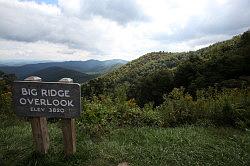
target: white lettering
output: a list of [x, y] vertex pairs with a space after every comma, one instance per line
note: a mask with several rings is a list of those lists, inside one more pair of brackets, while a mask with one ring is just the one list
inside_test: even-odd
[[45, 110], [46, 109], [42, 108], [37, 107], [39, 108], [30, 107], [30, 111], [33, 112], [40, 112]]
[[47, 96], [47, 90], [43, 89], [41, 89], [41, 92], [42, 96]]
[[25, 98], [22, 98], [19, 100], [20, 104], [25, 105], [27, 102]]
[[37, 90], [35, 89], [30, 89], [22, 88], [22, 95], [27, 96], [25, 95], [30, 95], [37, 96]]
[[47, 105], [51, 106], [53, 104], [49, 103], [49, 100], [47, 98], [46, 102], [47, 100]]
[[68, 106], [74, 107], [73, 103], [72, 105], [73, 100], [68, 100]]
[[57, 96], [57, 91], [52, 89], [50, 93], [52, 94], [49, 96]]
[[33, 102], [33, 98], [31, 99], [27, 99], [28, 103], [31, 105]]
[[46, 107], [46, 100], [44, 99], [40, 99], [40, 103], [41, 105], [45, 105]]
[[62, 107], [60, 110], [61, 113], [64, 113], [64, 109]]
[[52, 113], [64, 113], [64, 109], [62, 108], [49, 108], [49, 112]]
[[[62, 97], [70, 97], [69, 92], [71, 91], [67, 90], [65, 90], [59, 89], [61, 90], [47, 89], [41, 89], [41, 94], [43, 97], [47, 96], [45, 97], [49, 96], [53, 97], [57, 96]], [[24, 93], [26, 92], [24, 88]]]
[[65, 97], [70, 97], [69, 92], [69, 90], [65, 90]]
[[35, 105], [40, 105], [39, 100], [40, 99], [35, 99]]
[[27, 88], [22, 88], [22, 95], [27, 95], [28, 93], [26, 89]]
[[60, 104], [62, 105], [60, 106], [67, 106], [67, 101], [65, 100], [61, 100]]
[[63, 90], [58, 90], [58, 96], [60, 97], [64, 97], [64, 95]]
[[35, 89], [31, 89], [31, 93], [33, 96], [37, 96], [37, 90]]
[[57, 100], [59, 99], [52, 100], [47, 99], [31, 98], [20, 98], [19, 101], [20, 104], [23, 105], [29, 104], [30, 105], [41, 106], [39, 105], [44, 106], [53, 106], [51, 105], [55, 106], [68, 107], [74, 107], [73, 100]]
[[53, 100], [52, 102], [54, 106], [58, 106], [60, 104], [58, 100]]

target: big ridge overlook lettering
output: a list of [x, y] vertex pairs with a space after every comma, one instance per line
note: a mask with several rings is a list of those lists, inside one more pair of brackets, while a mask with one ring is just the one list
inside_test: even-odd
[[[50, 96], [55, 97], [53, 96], [66, 97], [70, 97], [69, 92], [69, 90], [62, 90], [46, 89], [41, 89], [40, 91], [42, 96]], [[32, 89], [22, 88], [22, 95], [26, 96], [27, 95], [37, 96], [39, 91], [36, 89]]]
[[15, 96], [14, 98], [17, 115], [22, 116], [35, 116], [56, 117], [60, 117], [65, 118], [76, 117], [80, 115], [80, 95], [80, 85], [75, 83], [66, 84], [62, 83], [32, 82], [28, 82], [18, 81], [14, 83], [14, 92]]
[[[29, 105], [42, 106], [60, 106], [64, 107], [66, 106], [71, 107], [75, 106], [73, 104], [73, 100], [60, 100], [56, 99], [52, 100], [41, 98], [26, 98], [22, 97], [21, 99], [20, 97], [19, 103], [22, 105], [31, 104]], [[70, 97], [69, 92], [69, 90], [65, 90], [59, 89], [61, 90], [47, 89], [39, 89], [41, 90], [36, 89], [22, 88], [21, 94], [24, 96], [38, 96], [39, 91], [42, 97], [44, 97], [50, 96], [51, 97], [57, 97], [57, 96], [62, 98], [65, 97], [69, 98]]]

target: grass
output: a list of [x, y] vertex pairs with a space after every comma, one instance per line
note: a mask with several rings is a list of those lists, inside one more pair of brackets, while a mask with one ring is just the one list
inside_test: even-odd
[[154, 165], [243, 165], [249, 165], [250, 143], [250, 131], [242, 131], [229, 128], [218, 128], [210, 127], [206, 128], [202, 127], [188, 126], [173, 128], [126, 128], [114, 129], [99, 138], [94, 139], [90, 136], [83, 133], [80, 128], [77, 128], [77, 154], [68, 158], [64, 158], [62, 139], [62, 134], [60, 129], [58, 123], [49, 124], [50, 142], [50, 149], [48, 154], [43, 156], [34, 152], [32, 138], [30, 123], [24, 121], [5, 123], [1, 120], [0, 125], [0, 165], [20, 165], [31, 166], [35, 165], [39, 166], [50, 165], [86, 165], [90, 166], [99, 165], [103, 166], [108, 165], [117, 165], [122, 162], [127, 162], [131, 165], [141, 166]]

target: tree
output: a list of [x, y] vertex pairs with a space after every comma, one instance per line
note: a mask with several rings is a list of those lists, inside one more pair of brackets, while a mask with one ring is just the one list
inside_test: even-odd
[[168, 70], [164, 69], [166, 70], [160, 70], [148, 75], [146, 78], [140, 80], [134, 87], [130, 89], [129, 96], [131, 98], [135, 98], [140, 106], [142, 106], [147, 103], [149, 102], [153, 102], [155, 106], [160, 105], [163, 101], [163, 95], [170, 92], [173, 88], [173, 78], [172, 73]]

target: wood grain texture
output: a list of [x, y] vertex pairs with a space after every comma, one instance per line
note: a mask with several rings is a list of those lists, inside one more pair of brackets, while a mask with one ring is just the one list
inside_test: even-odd
[[[36, 150], [38, 152], [42, 154], [46, 154], [48, 152], [49, 146], [49, 137], [48, 132], [47, 121], [46, 117], [32, 117], [31, 119], [31, 123], [33, 138]], [[39, 77], [35, 76], [32, 76], [25, 79], [26, 81], [35, 82], [40, 82], [43, 80]]]
[[63, 137], [64, 147], [65, 155], [68, 156], [73, 155], [76, 151], [76, 136], [75, 123], [75, 119], [68, 119], [64, 118], [63, 120], [62, 118], [62, 127]]
[[[63, 118], [62, 121], [62, 129], [63, 135], [64, 147], [65, 155], [68, 156], [73, 155], [76, 151], [76, 134], [75, 123], [75, 119], [71, 118]], [[69, 78], [63, 78], [58, 82], [69, 84], [69, 83], [73, 83], [73, 79]], [[81, 109], [80, 107], [79, 109]], [[80, 113], [80, 110], [79, 111]]]
[[49, 146], [49, 139], [47, 123], [47, 119], [44, 117], [34, 117], [32, 118], [31, 119], [31, 124], [33, 136], [34, 142], [36, 149], [36, 151], [42, 154], [46, 154], [48, 152]]

